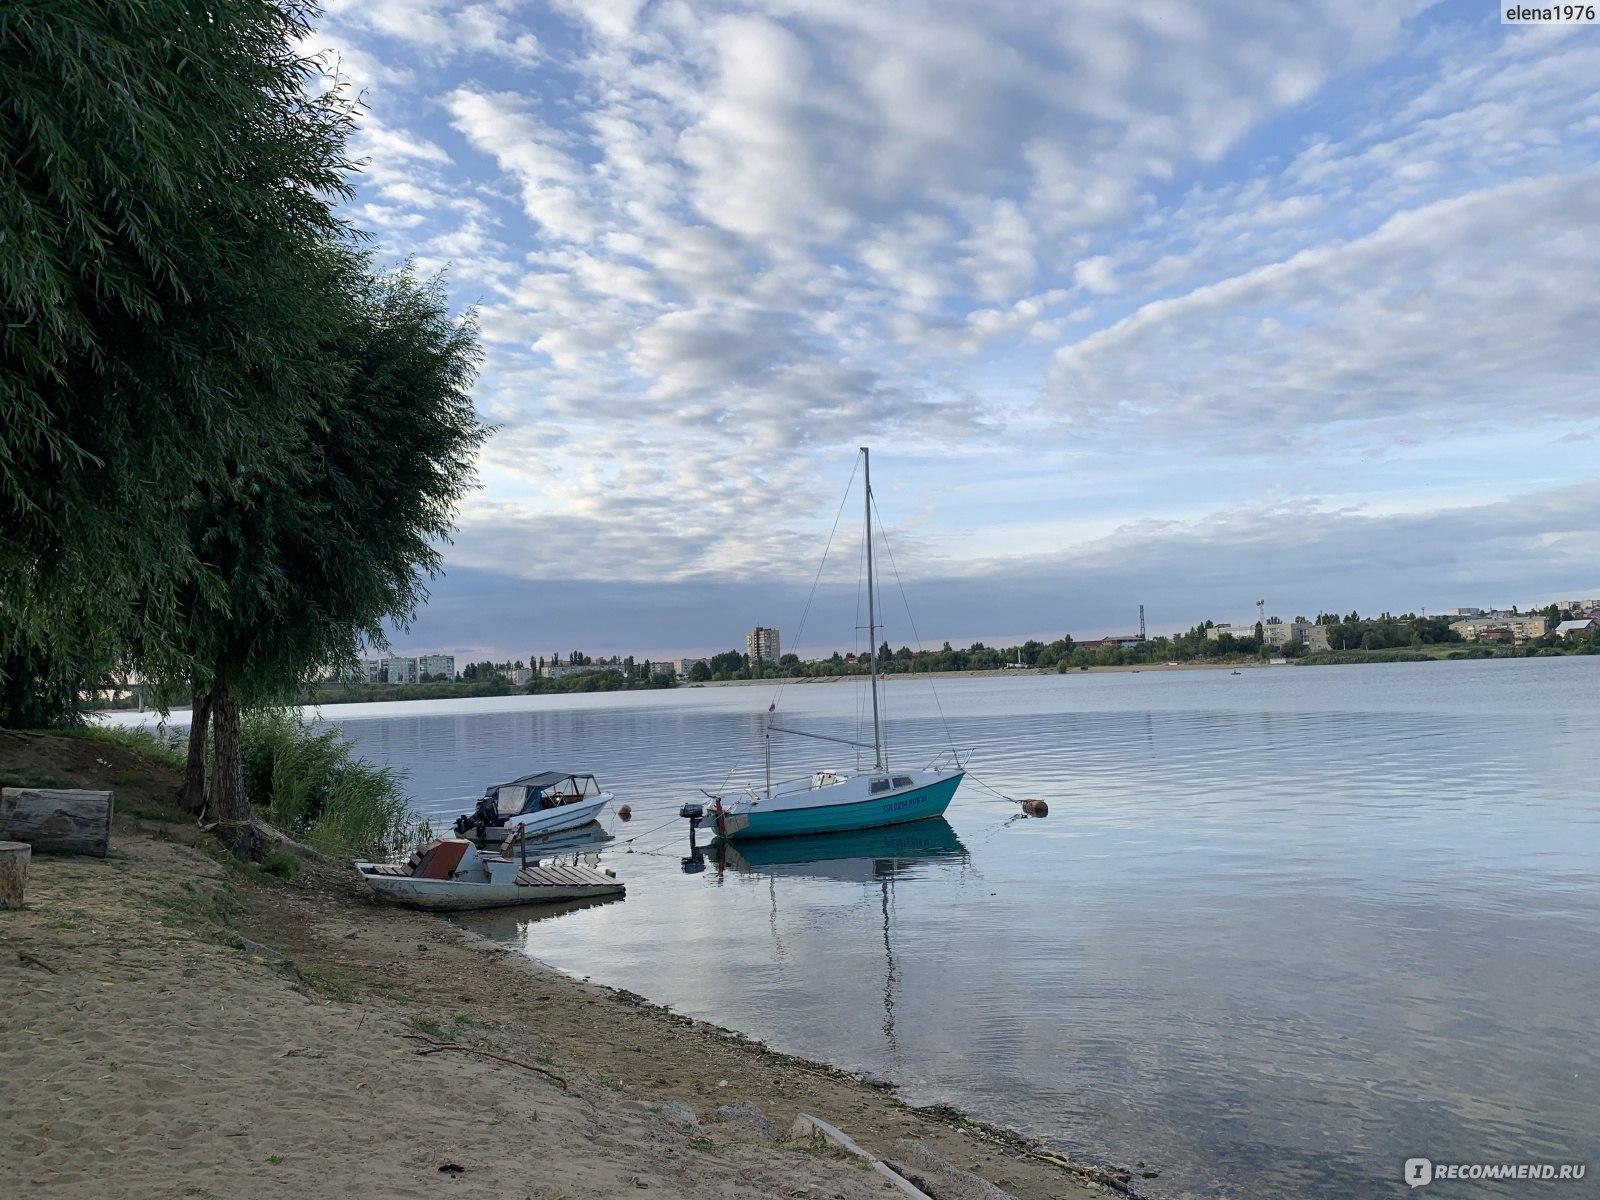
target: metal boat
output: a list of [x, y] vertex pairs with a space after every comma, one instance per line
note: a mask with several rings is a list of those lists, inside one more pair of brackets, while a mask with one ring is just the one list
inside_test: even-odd
[[433, 911], [458, 911], [546, 903], [625, 893], [625, 886], [612, 871], [575, 863], [547, 862], [511, 854], [486, 855], [466, 839], [437, 839], [415, 852], [407, 862], [399, 864], [356, 862], [355, 867], [369, 887], [382, 898], [407, 907]]

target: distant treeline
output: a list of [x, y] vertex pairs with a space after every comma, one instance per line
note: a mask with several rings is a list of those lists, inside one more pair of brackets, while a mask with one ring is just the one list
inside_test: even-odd
[[[1176, 637], [1159, 636], [1138, 644], [1078, 643], [1068, 636], [1048, 643], [1032, 640], [1010, 647], [989, 647], [978, 641], [963, 650], [946, 643], [936, 652], [880, 646], [878, 668], [883, 675], [996, 670], [1014, 666], [1062, 672], [1099, 666], [1134, 666], [1172, 662], [1238, 663], [1283, 657], [1308, 665], [1600, 654], [1600, 630], [1565, 640], [1552, 635], [1518, 646], [1463, 642], [1444, 617], [1390, 616], [1363, 619], [1353, 612], [1346, 617], [1323, 615], [1315, 622], [1328, 628], [1331, 651], [1312, 654], [1302, 642], [1279, 646], [1265, 643], [1264, 630], [1255, 637], [1208, 637], [1209, 620]], [[539, 676], [522, 685], [513, 684], [498, 665], [474, 662], [457, 681], [434, 679], [413, 684], [324, 683], [304, 693], [302, 703], [322, 704], [666, 689], [680, 684], [672, 669], [626, 659], [619, 663], [594, 663], [593, 669], [551, 678]], [[822, 660], [804, 662], [795, 654], [785, 654], [774, 664], [731, 649], [691, 667], [688, 684], [766, 679], [859, 676], [869, 672], [869, 656], [837, 652]], [[137, 699], [122, 695], [115, 703], [91, 702], [89, 708], [135, 708]]]
[[376, 684], [328, 682], [307, 693], [304, 699], [307, 704], [353, 703], [505, 696], [525, 694], [557, 694], [630, 690], [651, 690], [676, 686], [671, 673], [657, 673], [647, 678], [640, 675], [629, 678], [618, 668], [597, 666], [595, 670], [551, 678], [537, 677], [520, 686], [503, 677], [463, 679], [458, 681], [436, 680], [411, 684]]

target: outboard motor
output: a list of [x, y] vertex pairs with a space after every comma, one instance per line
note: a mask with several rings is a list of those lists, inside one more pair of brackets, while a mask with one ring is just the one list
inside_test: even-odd
[[686, 874], [704, 870], [704, 861], [696, 842], [697, 831], [704, 817], [704, 808], [700, 803], [685, 802], [680, 809], [680, 817], [688, 821], [690, 830], [690, 855], [682, 861], [682, 868]]
[[499, 824], [499, 816], [495, 795], [491, 792], [479, 798], [473, 812], [458, 817], [454, 826], [456, 834], [464, 836], [468, 830], [475, 830], [477, 835], [481, 839], [488, 828]]

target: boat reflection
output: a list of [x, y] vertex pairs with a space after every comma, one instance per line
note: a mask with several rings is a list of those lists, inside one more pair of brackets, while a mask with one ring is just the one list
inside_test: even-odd
[[[453, 918], [461, 925], [496, 941], [521, 941], [528, 925], [624, 899], [623, 895], [608, 895], [532, 905], [453, 914]], [[598, 820], [576, 828], [528, 838], [512, 850], [513, 855], [524, 854], [526, 863], [599, 866], [603, 847], [616, 839]]]
[[891, 1052], [898, 1051], [895, 1008], [900, 985], [900, 968], [893, 945], [896, 882], [913, 880], [934, 866], [968, 866], [969, 853], [951, 825], [942, 816], [905, 824], [846, 832], [730, 842], [720, 840], [704, 849], [704, 856], [714, 863], [719, 882], [731, 876], [766, 878], [775, 951], [780, 961], [787, 956], [779, 930], [778, 902], [779, 879], [805, 879], [870, 885], [884, 957], [882, 1034]]
[[524, 943], [528, 927], [537, 922], [541, 922], [612, 903], [620, 903], [626, 898], [621, 895], [605, 895], [544, 904], [449, 914], [458, 924], [496, 942], [505, 943]]
[[942, 816], [905, 824], [857, 831], [729, 842], [721, 841], [703, 849], [720, 874], [729, 871], [741, 874], [863, 882], [916, 877], [938, 860], [966, 860], [969, 853], [951, 825]]

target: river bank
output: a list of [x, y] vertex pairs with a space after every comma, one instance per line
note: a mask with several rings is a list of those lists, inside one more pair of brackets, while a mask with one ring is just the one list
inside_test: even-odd
[[910, 1136], [1023, 1200], [1101, 1195], [1121, 1185], [1114, 1175], [1066, 1169], [1021, 1140], [973, 1125], [944, 1110], [911, 1110], [885, 1090], [648, 1004], [639, 997], [572, 978], [491, 945], [443, 920], [388, 908], [366, 896], [348, 869], [310, 862], [288, 880], [220, 859], [193, 825], [156, 819], [166, 781], [122, 748], [83, 740], [4, 737], [0, 771], [117, 788], [136, 816], [118, 815], [107, 860], [37, 855], [24, 910], [0, 912], [0, 979], [13, 1035], [0, 1050], [0, 1106], [10, 1113], [8, 1155], [20, 1187], [60, 1196], [436, 1195], [447, 1182], [454, 1194], [576, 1199], [633, 1193], [691, 1197], [817, 1196], [849, 1200], [893, 1194], [852, 1161], [716, 1121], [720, 1106], [753, 1102], [783, 1131], [800, 1111], [828, 1120], [880, 1156], [894, 1157], [896, 1140]]

